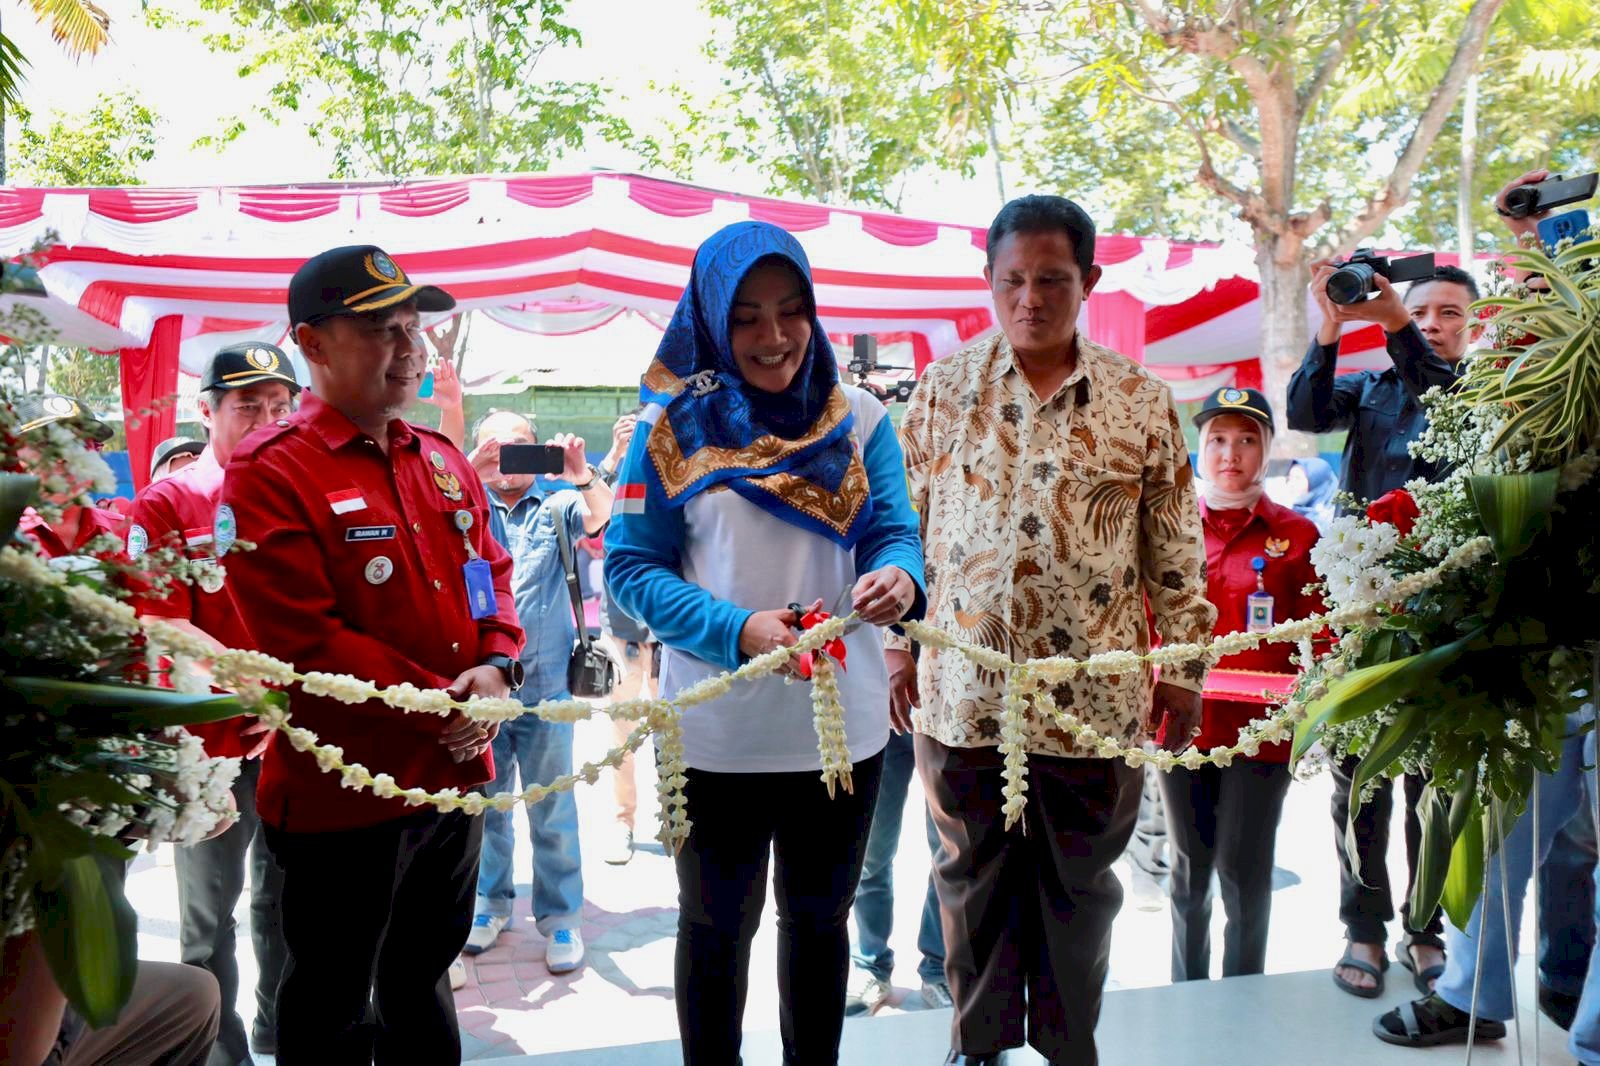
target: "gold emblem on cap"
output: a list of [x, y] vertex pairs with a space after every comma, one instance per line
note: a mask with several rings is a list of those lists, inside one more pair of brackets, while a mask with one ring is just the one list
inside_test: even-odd
[[277, 354], [269, 349], [256, 347], [248, 349], [245, 354], [246, 360], [252, 365], [261, 371], [268, 372], [276, 371], [280, 364]]
[[1217, 400], [1222, 404], [1230, 406], [1246, 406], [1250, 400], [1247, 392], [1235, 388], [1225, 388], [1218, 393]]
[[50, 415], [62, 417], [72, 417], [79, 413], [79, 405], [73, 400], [64, 396], [48, 396], [42, 402], [42, 409]]
[[406, 284], [406, 279], [404, 273], [392, 259], [384, 252], [378, 251], [365, 256], [364, 264], [369, 274], [380, 281], [401, 284]]

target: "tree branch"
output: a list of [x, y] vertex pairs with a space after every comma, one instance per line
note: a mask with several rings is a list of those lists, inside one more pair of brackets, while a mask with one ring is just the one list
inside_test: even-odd
[[1376, 232], [1391, 214], [1409, 198], [1411, 184], [1486, 48], [1492, 22], [1506, 0], [1475, 0], [1462, 29], [1455, 52], [1440, 84], [1434, 93], [1400, 155], [1393, 171], [1382, 187], [1368, 201], [1356, 218], [1336, 232], [1319, 250], [1320, 255], [1345, 252]]
[[1252, 158], [1259, 162], [1261, 158], [1261, 145], [1258, 139], [1240, 126], [1236, 120], [1230, 117], [1226, 118], [1213, 118], [1207, 122], [1207, 130], [1219, 134], [1239, 148]]
[[1304, 117], [1326, 89], [1357, 37], [1364, 12], [1368, 9], [1369, 0], [1351, 0], [1339, 36], [1326, 48], [1318, 59], [1316, 68], [1311, 78], [1297, 91], [1297, 104], [1300, 115]]

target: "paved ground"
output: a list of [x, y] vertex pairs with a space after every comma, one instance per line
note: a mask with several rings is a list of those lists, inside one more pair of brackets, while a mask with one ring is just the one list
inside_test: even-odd
[[[672, 997], [676, 886], [671, 862], [654, 840], [654, 772], [648, 754], [639, 760], [642, 844], [632, 863], [617, 868], [599, 861], [598, 845], [614, 812], [609, 779], [579, 793], [583, 837], [588, 965], [573, 975], [554, 977], [543, 967], [545, 944], [528, 913], [529, 848], [525, 821], [519, 826], [518, 857], [521, 868], [517, 919], [494, 948], [469, 962], [469, 983], [457, 996], [467, 1058], [478, 1059], [603, 1047], [676, 1038], [676, 1019]], [[1337, 920], [1338, 883], [1327, 804], [1330, 786], [1326, 775], [1292, 787], [1278, 838], [1278, 870], [1267, 972], [1280, 974], [1330, 965], [1342, 949], [1342, 929]], [[1110, 984], [1118, 989], [1168, 984], [1170, 925], [1163, 901], [1136, 894], [1127, 865], [1117, 867], [1130, 893], [1116, 924]], [[922, 832], [908, 832], [895, 868], [898, 886], [893, 943], [898, 954], [896, 993], [882, 1015], [918, 1009], [915, 936], [929, 858]], [[177, 960], [177, 903], [173, 872], [159, 854], [140, 856], [129, 878], [128, 892], [141, 917], [140, 948], [143, 958]], [[754, 947], [746, 1025], [749, 1030], [775, 1030], [777, 1014], [775, 943], [769, 902], [768, 917]], [[577, 753], [580, 760], [601, 754], [610, 740], [609, 725], [600, 720], [578, 726]], [[252, 1002], [248, 990], [256, 972], [243, 929], [240, 965], [247, 986], [239, 1001], [248, 1023]], [[1399, 822], [1395, 824], [1390, 867], [1403, 879], [1404, 861]], [[1214, 966], [1219, 968], [1223, 917], [1218, 903], [1214, 922]], [[1348, 997], [1329, 982], [1322, 993], [1341, 1006]], [[1389, 972], [1391, 988], [1398, 987], [1407, 975], [1396, 967]], [[921, 792], [914, 781], [910, 803], [921, 804]], [[244, 901], [237, 912], [242, 926], [249, 921]]]

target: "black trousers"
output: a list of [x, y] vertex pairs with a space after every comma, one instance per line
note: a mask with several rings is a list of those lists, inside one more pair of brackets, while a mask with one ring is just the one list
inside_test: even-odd
[[[1331, 767], [1335, 787], [1329, 809], [1335, 826], [1336, 852], [1340, 861], [1341, 889], [1340, 920], [1345, 924], [1347, 938], [1355, 943], [1384, 944], [1385, 924], [1396, 917], [1387, 857], [1394, 798], [1393, 779], [1382, 777], [1370, 801], [1355, 814], [1359, 871], [1353, 869], [1345, 845], [1345, 832], [1351, 802], [1350, 787], [1358, 760], [1351, 757]], [[1414, 879], [1421, 840], [1421, 828], [1416, 808], [1426, 781], [1418, 775], [1404, 775], [1407, 868], [1406, 896]], [[1408, 899], [1400, 911], [1404, 932], [1442, 947], [1442, 910], [1437, 908], [1419, 924], [1411, 914]]]
[[233, 789], [239, 821], [219, 837], [175, 850], [180, 918], [181, 962], [208, 970], [216, 979], [221, 992], [222, 1011], [220, 1033], [211, 1055], [212, 1066], [231, 1066], [252, 1061], [244, 1025], [236, 1007], [239, 979], [234, 909], [240, 897], [248, 868], [251, 888], [251, 940], [259, 974], [256, 989], [255, 1033], [265, 1035], [273, 1034], [276, 995], [287, 955], [278, 914], [282, 875], [268, 851], [256, 809], [255, 793], [260, 770], [260, 759], [245, 760]]
[[[368, 828], [324, 833], [293, 833], [267, 827], [267, 842], [284, 875], [281, 914], [289, 956], [277, 999], [278, 1066], [354, 1066], [461, 1062], [461, 1043], [447, 970], [465, 942], [472, 921], [483, 821], [462, 813], [428, 811]], [[376, 1025], [365, 1024], [370, 1003]]]
[[1223, 959], [1223, 977], [1263, 973], [1271, 908], [1272, 875], [1276, 833], [1291, 775], [1287, 764], [1241, 761], [1226, 768], [1207, 765], [1192, 771], [1179, 767], [1159, 775], [1169, 829], [1172, 854], [1170, 894], [1173, 926], [1172, 981], [1209, 979], [1213, 871], [1218, 875], [1226, 918]]
[[884, 760], [881, 753], [853, 765], [853, 793], [838, 792], [831, 800], [816, 771], [793, 773], [719, 773], [689, 769], [685, 791], [691, 833], [676, 858], [680, 909], [675, 965], [675, 994], [685, 1066], [738, 1066], [751, 946], [764, 908], [770, 854], [776, 857], [775, 886], [778, 917], [777, 979], [780, 997], [780, 1026], [785, 1066], [833, 1066], [838, 1060], [849, 958], [848, 921], [861, 871]]
[[916, 758], [941, 842], [935, 870], [947, 952], [946, 974], [954, 1003], [952, 1048], [970, 1055], [989, 1054], [1028, 1042], [1054, 1066], [1094, 1066], [1098, 1061], [1094, 1038], [1108, 966], [1112, 925], [1122, 903], [1122, 888], [1112, 869], [1133, 833], [1142, 791], [1142, 774], [1121, 761], [1028, 756], [1028, 801], [1019, 826], [1007, 831], [1002, 813], [1003, 761], [997, 748], [951, 748], [918, 733]]

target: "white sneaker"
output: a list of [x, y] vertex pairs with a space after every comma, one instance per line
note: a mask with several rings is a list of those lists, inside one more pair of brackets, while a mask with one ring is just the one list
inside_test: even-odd
[[547, 968], [553, 974], [565, 974], [578, 969], [584, 962], [585, 950], [581, 932], [573, 929], [565, 929], [554, 932], [547, 948]]
[[510, 917], [487, 914], [478, 914], [475, 918], [464, 949], [465, 954], [477, 955], [493, 946], [500, 933], [509, 923]]
[[467, 972], [464, 960], [459, 954], [451, 964], [448, 971], [450, 984], [452, 991], [463, 989], [467, 982]]
[[618, 822], [608, 832], [608, 836], [603, 853], [603, 861], [612, 865], [625, 865], [632, 859], [634, 848], [634, 835], [631, 827]]
[[889, 984], [863, 968], [852, 966], [845, 997], [845, 1016], [857, 1016], [863, 1014], [872, 1014], [887, 1001], [892, 990]]

